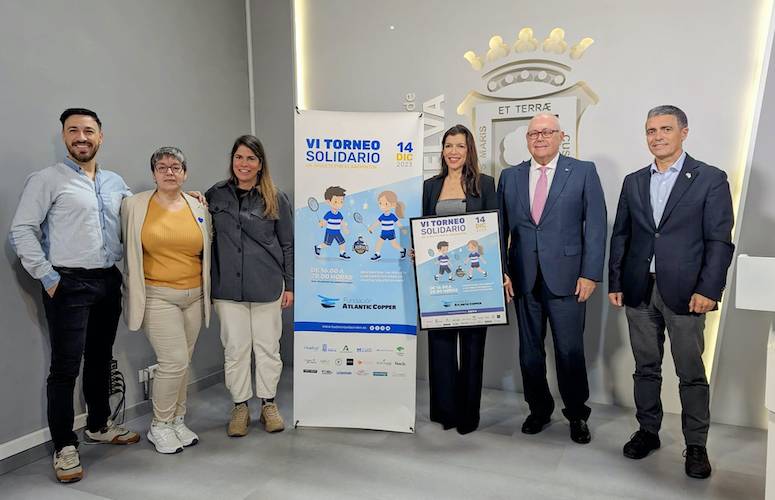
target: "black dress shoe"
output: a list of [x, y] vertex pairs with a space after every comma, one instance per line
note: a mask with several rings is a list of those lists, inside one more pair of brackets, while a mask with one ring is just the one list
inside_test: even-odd
[[431, 421], [437, 423], [441, 424], [444, 430], [448, 430], [456, 427], [456, 424], [443, 419], [438, 418], [434, 416], [430, 418]]
[[647, 456], [652, 451], [660, 448], [661, 444], [658, 435], [644, 430], [639, 430], [633, 434], [628, 442], [623, 446], [623, 453], [625, 457], [633, 459], [641, 459]]
[[576, 420], [570, 420], [570, 436], [573, 441], [580, 444], [588, 444], [591, 440], [591, 435], [589, 429], [585, 420], [580, 419]]
[[457, 432], [461, 435], [465, 435], [470, 433], [474, 431], [478, 428], [478, 424], [476, 425], [458, 425], [457, 428]]
[[530, 413], [526, 419], [521, 428], [521, 432], [525, 434], [536, 434], [541, 432], [550, 421], [550, 416], [538, 416]]
[[696, 445], [688, 445], [684, 453], [686, 459], [685, 464], [685, 471], [688, 476], [693, 478], [704, 479], [710, 476], [712, 470], [705, 447]]

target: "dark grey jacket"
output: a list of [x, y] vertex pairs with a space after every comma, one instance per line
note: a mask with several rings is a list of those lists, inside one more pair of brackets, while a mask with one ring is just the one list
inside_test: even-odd
[[286, 291], [294, 291], [293, 217], [292, 208], [286, 195], [278, 191], [279, 211], [277, 220], [264, 218], [264, 200], [256, 189], [251, 190], [243, 200], [241, 210], [234, 183], [228, 180], [217, 183], [205, 193], [211, 214], [214, 234], [213, 240], [211, 273], [212, 281], [211, 295], [213, 299], [220, 299], [249, 302], [269, 302], [279, 299], [284, 286]]

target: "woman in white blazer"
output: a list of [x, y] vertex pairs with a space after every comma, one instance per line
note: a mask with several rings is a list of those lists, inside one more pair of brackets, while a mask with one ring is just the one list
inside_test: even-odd
[[147, 437], [160, 453], [176, 453], [198, 442], [198, 436], [184, 424], [189, 364], [203, 318], [207, 327], [210, 316], [210, 271], [211, 225], [209, 212], [203, 204], [181, 190], [187, 176], [187, 163], [182, 151], [174, 147], [162, 147], [152, 154], [150, 164], [156, 188], [124, 199], [121, 210], [123, 240], [125, 245], [124, 316], [130, 330], [144, 329], [156, 354], [159, 367], [155, 373], [152, 392], [154, 417]]

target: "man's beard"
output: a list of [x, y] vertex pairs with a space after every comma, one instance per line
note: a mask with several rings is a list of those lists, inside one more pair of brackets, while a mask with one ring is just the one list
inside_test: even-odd
[[73, 145], [67, 145], [68, 151], [72, 158], [79, 162], [84, 163], [91, 161], [96, 155], [99, 149], [99, 145], [90, 143], [88, 144], [92, 144], [92, 149], [82, 153], [77, 151], [79, 150]]

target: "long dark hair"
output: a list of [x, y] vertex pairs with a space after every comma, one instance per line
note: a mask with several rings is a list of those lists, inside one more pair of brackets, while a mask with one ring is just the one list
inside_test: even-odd
[[240, 146], [244, 146], [248, 148], [255, 154], [259, 161], [261, 167], [258, 173], [256, 184], [257, 189], [262, 197], [265, 205], [264, 216], [269, 219], [277, 219], [279, 211], [278, 203], [277, 190], [271, 178], [264, 148], [260, 140], [256, 137], [252, 135], [243, 135], [236, 139], [232, 148], [229, 161], [229, 174], [231, 181], [238, 185], [238, 181], [234, 173], [233, 161], [235, 153]]
[[465, 136], [467, 149], [466, 156], [466, 160], [462, 170], [461, 185], [465, 193], [471, 196], [478, 197], [480, 194], [480, 171], [478, 161], [478, 156], [473, 135], [469, 129], [461, 124], [456, 124], [447, 130], [442, 137], [441, 165], [442, 165], [440, 176], [446, 178], [449, 172], [449, 168], [445, 161], [443, 149], [446, 140], [448, 136], [461, 134]]

